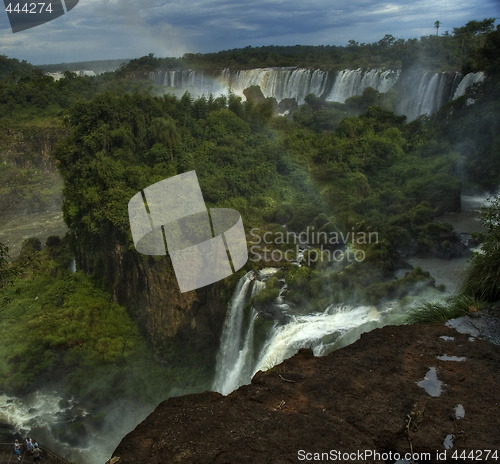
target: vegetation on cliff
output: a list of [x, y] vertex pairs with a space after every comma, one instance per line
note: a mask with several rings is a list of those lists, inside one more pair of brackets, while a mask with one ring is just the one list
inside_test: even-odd
[[67, 397], [74, 397], [97, 411], [115, 398], [129, 399], [138, 404], [153, 404], [169, 394], [184, 393], [208, 384], [210, 377], [203, 378], [188, 362], [180, 363], [170, 359], [159, 360], [125, 308], [111, 301], [109, 294], [97, 288], [85, 273], [70, 270], [72, 255], [67, 242], [50, 236], [44, 248], [36, 238], [25, 241], [20, 257], [10, 266], [0, 263], [3, 290], [0, 308], [0, 338], [3, 342], [0, 348], [0, 391], [18, 394], [43, 386], [56, 388]]

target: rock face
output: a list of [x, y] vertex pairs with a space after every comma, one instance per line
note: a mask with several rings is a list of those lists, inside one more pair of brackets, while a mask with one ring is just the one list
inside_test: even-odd
[[[393, 463], [399, 458], [408, 459], [407, 453], [428, 453], [417, 462], [465, 462], [464, 456], [475, 450], [494, 450], [500, 460], [500, 346], [475, 338], [442, 324], [408, 326], [390, 326], [365, 334], [355, 343], [323, 357], [314, 357], [310, 351], [304, 350], [269, 371], [257, 373], [251, 384], [241, 388], [226, 397], [214, 392], [172, 398], [161, 403], [152, 414], [124, 438], [113, 454], [119, 464], [142, 463], [230, 464], [315, 462], [319, 461]], [[497, 462], [484, 452], [482, 462]]]
[[76, 240], [76, 256], [78, 267], [95, 276], [112, 295], [116, 302], [126, 307], [131, 315], [138, 321], [141, 328], [153, 345], [159, 348], [169, 340], [181, 345], [191, 352], [201, 353], [208, 362], [213, 362], [213, 356], [219, 342], [228, 297], [224, 292], [229, 288], [224, 281], [193, 291], [180, 293], [174, 272], [168, 256], [156, 257], [141, 255], [125, 246], [126, 240], [114, 229], [93, 244], [94, 249], [87, 243], [84, 249]]

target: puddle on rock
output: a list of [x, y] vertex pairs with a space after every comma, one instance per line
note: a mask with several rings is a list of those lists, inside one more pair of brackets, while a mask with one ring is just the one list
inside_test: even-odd
[[462, 404], [458, 404], [455, 408], [455, 418], [457, 419], [461, 419], [465, 417], [465, 412], [464, 408]]
[[417, 382], [417, 385], [425, 389], [425, 390], [430, 396], [437, 397], [441, 395], [443, 382], [437, 378], [437, 371], [435, 367], [430, 367], [423, 380]]
[[437, 356], [437, 359], [444, 361], [450, 361], [461, 362], [466, 360], [468, 358], [464, 357], [452, 356], [444, 355], [440, 355], [442, 356]]

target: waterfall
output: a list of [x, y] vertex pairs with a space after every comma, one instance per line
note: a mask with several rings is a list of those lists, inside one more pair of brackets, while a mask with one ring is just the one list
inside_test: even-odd
[[409, 76], [402, 85], [402, 89], [403, 97], [397, 106], [397, 113], [406, 115], [409, 120], [413, 120], [422, 115], [430, 115], [437, 111], [445, 101], [449, 99], [444, 93], [448, 81], [448, 77], [446, 73], [425, 72], [424, 74], [420, 74]]
[[255, 316], [252, 310], [250, 326], [248, 332], [243, 330], [244, 318], [244, 307], [248, 299], [249, 291], [255, 279], [254, 271], [250, 271], [239, 281], [229, 305], [223, 329], [220, 347], [217, 356], [216, 372], [213, 387], [214, 391], [218, 391], [223, 394], [227, 394], [239, 386], [237, 383], [239, 379], [247, 369], [245, 363], [250, 346], [250, 341], [249, 332], [253, 332], [253, 324]]
[[456, 99], [464, 95], [467, 89], [473, 85], [481, 82], [485, 79], [485, 75], [481, 72], [475, 73], [469, 73], [462, 78], [455, 91], [452, 99]]
[[266, 286], [265, 281], [277, 272], [277, 268], [266, 268], [256, 273], [252, 270], [239, 280], [229, 305], [223, 329], [219, 351], [217, 355], [216, 371], [212, 389], [226, 395], [245, 383], [249, 383], [253, 375], [256, 362], [254, 355], [254, 329], [256, 320], [259, 316], [255, 308], [251, 307], [246, 315], [244, 309], [250, 298], [255, 296]]
[[211, 75], [203, 71], [198, 71], [186, 69], [184, 70], [166, 70], [151, 72], [149, 74], [149, 79], [159, 86], [164, 86], [174, 93], [182, 94], [187, 91], [195, 98], [208, 94], [219, 95], [226, 93], [229, 87], [229, 81], [228, 76], [223, 73], [220, 75]]
[[304, 103], [305, 97], [309, 94], [313, 94], [320, 97], [328, 90], [328, 82], [329, 78], [328, 73], [320, 70], [301, 69], [289, 68], [256, 68], [258, 69], [243, 70], [232, 72], [226, 70], [223, 74], [222, 78], [236, 94], [243, 95], [243, 91], [250, 86], [259, 86], [264, 96], [276, 98], [277, 102], [289, 98], [294, 98], [300, 104]]
[[339, 71], [336, 77], [332, 88], [326, 100], [344, 103], [346, 99], [357, 95], [361, 95], [366, 88], [370, 87], [384, 94], [397, 83], [399, 76], [399, 71], [383, 71], [376, 69], [367, 70], [357, 69], [355, 70], [349, 70]]
[[293, 316], [287, 324], [274, 326], [264, 347], [254, 371], [266, 370], [292, 356], [302, 348], [311, 348], [315, 356], [323, 356], [334, 349], [351, 343], [357, 339], [361, 333], [379, 326], [380, 314], [374, 306], [360, 306], [356, 307], [337, 305], [330, 305], [324, 312]]
[[414, 71], [371, 69], [348, 69], [340, 71], [326, 71], [315, 69], [275, 67], [241, 70], [225, 69], [211, 72], [199, 70], [171, 70], [151, 72], [148, 77], [157, 84], [165, 87], [177, 94], [181, 94], [187, 91], [194, 97], [210, 94], [215, 95], [225, 94], [229, 91], [244, 98], [243, 91], [252, 86], [258, 86], [265, 97], [273, 97], [279, 102], [285, 99], [295, 99], [298, 104], [303, 104], [307, 95], [312, 94], [327, 101], [344, 103], [348, 98], [362, 94], [369, 86], [382, 94], [396, 87], [402, 96], [396, 107], [396, 112], [407, 116], [410, 121], [421, 115], [432, 115], [445, 103], [464, 94], [467, 88], [485, 78], [483, 73], [470, 73], [463, 77], [458, 73], [445, 73]]
[[[331, 305], [321, 312], [307, 312], [307, 308], [291, 308], [285, 301], [281, 291], [275, 302], [258, 309], [245, 307], [251, 297], [256, 295], [266, 286], [265, 281], [276, 273], [276, 269], [269, 268], [256, 273], [252, 271], [246, 274], [238, 283], [228, 308], [219, 351], [217, 355], [216, 372], [212, 389], [226, 395], [245, 384], [249, 383], [256, 372], [270, 368], [295, 354], [300, 348], [311, 348], [316, 356], [325, 355], [333, 350], [351, 343], [358, 339], [361, 333], [384, 325], [397, 318], [397, 305], [387, 305], [382, 312], [372, 306], [355, 306]], [[256, 324], [259, 319], [268, 321], [268, 327], [264, 333], [261, 325], [257, 336]], [[256, 347], [255, 338], [260, 340]], [[263, 334], [265, 339], [261, 340]]]

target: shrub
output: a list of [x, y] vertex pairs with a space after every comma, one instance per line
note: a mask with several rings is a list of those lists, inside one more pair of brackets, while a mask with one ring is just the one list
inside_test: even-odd
[[409, 324], [418, 323], [429, 323], [442, 322], [474, 312], [484, 308], [484, 303], [478, 299], [465, 295], [457, 295], [445, 302], [441, 302], [437, 301], [424, 303], [423, 305], [412, 310], [408, 314], [405, 322]]

